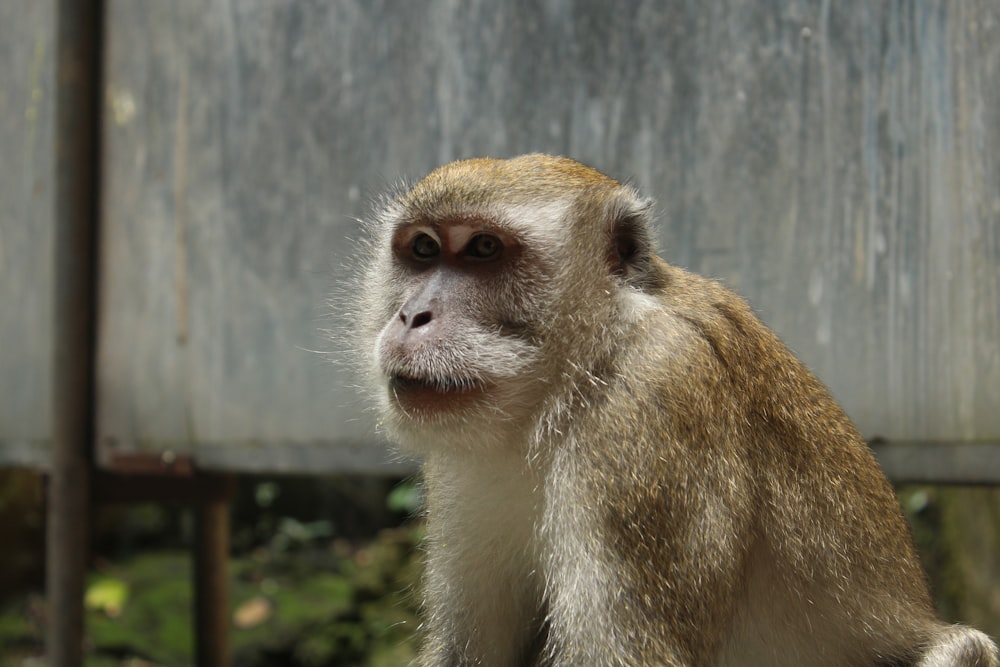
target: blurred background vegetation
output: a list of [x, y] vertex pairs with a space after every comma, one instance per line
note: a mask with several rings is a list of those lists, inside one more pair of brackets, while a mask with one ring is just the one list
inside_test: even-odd
[[[232, 507], [232, 555], [230, 563], [233, 663], [237, 667], [364, 665], [385, 666], [404, 664], [414, 655], [418, 600], [420, 522], [412, 518], [419, 504], [419, 489], [412, 481], [355, 476], [331, 477], [241, 477]], [[191, 559], [192, 517], [187, 507], [143, 504], [98, 507], [93, 518], [95, 533], [86, 597], [87, 664], [96, 667], [158, 665], [177, 667], [193, 664]], [[22, 470], [0, 470], [0, 615], [0, 666], [42, 665], [46, 603], [43, 588], [44, 495], [42, 476]]]
[[[234, 667], [331, 667], [337, 665], [390, 666], [404, 664], [416, 651], [421, 524], [417, 516], [420, 488], [413, 480], [350, 476], [320, 477], [242, 476], [232, 508], [231, 615]], [[191, 514], [187, 508], [148, 504], [100, 507], [94, 516], [95, 536], [86, 596], [88, 665], [95, 667], [181, 667], [192, 664]], [[934, 588], [939, 609], [946, 618], [974, 623], [994, 635], [998, 633], [996, 590], [987, 584], [978, 590], [958, 583], [971, 580], [997, 581], [999, 572], [982, 570], [998, 546], [988, 532], [971, 535], [957, 527], [1000, 523], [997, 508], [995, 489], [907, 486], [897, 489]], [[0, 644], [0, 667], [41, 665], [46, 609], [42, 585], [44, 517], [42, 476], [22, 470], [0, 470]], [[978, 517], [960, 516], [970, 507], [977, 508]]]

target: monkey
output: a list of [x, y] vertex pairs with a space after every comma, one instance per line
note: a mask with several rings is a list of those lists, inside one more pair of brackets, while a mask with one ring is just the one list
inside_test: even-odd
[[721, 284], [669, 264], [656, 253], [651, 202], [632, 187], [569, 158], [532, 154], [509, 159], [474, 158], [450, 163], [384, 197], [370, 217], [353, 323], [383, 430], [399, 447], [421, 459], [426, 508], [426, 565], [418, 666], [831, 666], [998, 667], [998, 649], [983, 632], [939, 621], [896, 495], [858, 431], [821, 383], [756, 316], [744, 300]]

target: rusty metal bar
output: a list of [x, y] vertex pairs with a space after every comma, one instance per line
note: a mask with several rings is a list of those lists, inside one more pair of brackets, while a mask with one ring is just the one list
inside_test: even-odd
[[57, 11], [55, 254], [55, 282], [52, 411], [53, 445], [47, 508], [46, 586], [49, 604], [49, 622], [46, 640], [47, 664], [53, 667], [77, 667], [82, 665], [84, 581], [88, 555], [88, 527], [94, 404], [94, 372], [96, 303], [96, 248], [99, 178], [101, 44], [102, 4], [100, 0], [58, 0]]
[[170, 478], [190, 478], [196, 475], [194, 456], [188, 453], [178, 453], [168, 449], [163, 451], [149, 452], [138, 452], [116, 453], [104, 465], [98, 459], [98, 466], [110, 474], [130, 476], [158, 476]]
[[[228, 667], [231, 661], [229, 635], [229, 580], [228, 567], [230, 526], [229, 517], [228, 498], [218, 498], [199, 504], [195, 509], [194, 579], [196, 635], [196, 663], [198, 667]], [[205, 478], [215, 477], [215, 488], [234, 489], [234, 477], [226, 475], [205, 476]]]
[[232, 484], [219, 483], [219, 475], [204, 475], [200, 474], [189, 477], [171, 477], [148, 475], [121, 475], [98, 470], [94, 479], [93, 502], [112, 504], [148, 503], [167, 504], [200, 505], [218, 502], [228, 502], [232, 496]]
[[198, 471], [189, 456], [172, 457], [165, 463], [162, 455], [135, 455], [117, 459], [118, 466], [114, 471], [100, 470], [94, 474], [93, 501], [101, 503], [132, 503], [151, 502], [167, 504], [179, 503], [193, 505], [195, 521], [195, 537], [192, 549], [193, 570], [195, 649], [197, 667], [228, 667], [231, 659], [229, 621], [229, 583], [228, 566], [230, 533], [229, 504], [236, 493], [236, 475]]

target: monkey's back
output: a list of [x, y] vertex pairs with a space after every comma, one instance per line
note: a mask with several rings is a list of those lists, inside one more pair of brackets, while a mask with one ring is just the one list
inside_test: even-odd
[[[618, 448], [587, 451], [595, 467], [608, 472], [602, 479], [619, 486], [613, 490], [594, 488], [607, 531], [632, 585], [625, 591], [660, 591], [661, 595], [627, 600], [630, 605], [645, 606], [646, 636], [657, 636], [657, 622], [671, 633], [688, 626], [692, 656], [728, 655], [723, 664], [827, 664], [816, 656], [811, 627], [820, 624], [840, 637], [840, 649], [830, 649], [829, 664], [872, 664], [878, 658], [904, 658], [924, 637], [912, 629], [915, 615], [933, 623], [929, 594], [897, 498], [860, 434], [826, 389], [752, 312], [743, 299], [717, 283], [672, 267], [657, 258], [659, 308], [653, 309], [630, 335], [637, 339], [615, 367], [595, 419], [578, 427], [594, 443], [619, 442]], [[697, 568], [712, 584], [673, 579], [676, 574], [689, 571], [692, 559], [719, 565]], [[698, 598], [704, 590], [718, 591], [720, 599], [709, 601]], [[638, 389], [652, 380], [657, 385], [652, 392]], [[662, 536], [663, 525], [672, 527], [673, 535]]]

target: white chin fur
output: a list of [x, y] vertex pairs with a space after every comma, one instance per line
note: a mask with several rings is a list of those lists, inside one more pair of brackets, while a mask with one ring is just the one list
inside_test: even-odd
[[446, 412], [407, 412], [395, 404], [388, 391], [384, 392], [381, 402], [383, 418], [382, 425], [389, 439], [409, 453], [422, 454], [441, 449], [489, 450], [512, 447], [512, 443], [526, 443], [531, 429], [531, 412], [536, 408], [524, 391], [513, 392], [500, 385], [490, 394], [474, 404]]

